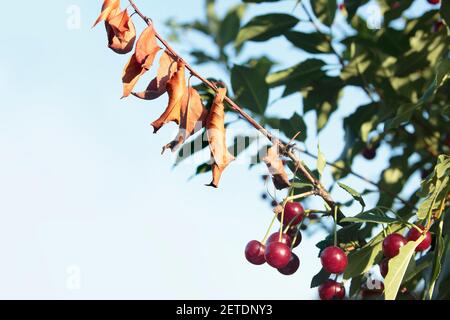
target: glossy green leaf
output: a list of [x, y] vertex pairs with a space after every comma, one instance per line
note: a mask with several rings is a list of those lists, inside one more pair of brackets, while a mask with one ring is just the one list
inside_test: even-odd
[[311, 0], [311, 5], [314, 13], [317, 18], [324, 24], [328, 26], [332, 25], [336, 14], [337, 8], [337, 1], [331, 0]]
[[306, 33], [295, 31], [290, 31], [285, 34], [286, 39], [290, 41], [296, 47], [310, 53], [314, 53], [318, 54], [323, 53], [330, 53], [331, 49], [330, 45], [325, 36], [321, 33]]
[[290, 15], [286, 14], [268, 14], [266, 15], [257, 16], [252, 19], [244, 26], [240, 30], [236, 40], [236, 46], [240, 46], [247, 41], [265, 41], [283, 34], [287, 31], [293, 28], [299, 21], [298, 19]]
[[366, 273], [382, 256], [382, 242], [380, 241], [376, 243], [351, 252], [348, 256], [348, 264], [346, 269], [344, 273], [344, 279], [349, 279], [362, 274]]
[[352, 197], [360, 203], [363, 208], [365, 207], [365, 203], [363, 198], [362, 198], [361, 194], [352, 188], [342, 183], [338, 182], [338, 185], [343, 189], [349, 193]]
[[231, 80], [235, 98], [238, 102], [246, 108], [260, 115], [264, 114], [267, 107], [269, 95], [269, 88], [260, 73], [256, 69], [244, 66], [235, 65], [231, 72]]
[[318, 150], [317, 165], [317, 169], [321, 178], [322, 174], [323, 176], [323, 172], [327, 164], [326, 161], [325, 155], [321, 152], [320, 147], [318, 144]]

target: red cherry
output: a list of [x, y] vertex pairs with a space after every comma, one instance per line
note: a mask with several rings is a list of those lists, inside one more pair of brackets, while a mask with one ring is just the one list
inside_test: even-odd
[[343, 273], [348, 263], [348, 259], [345, 253], [341, 248], [334, 246], [328, 247], [324, 250], [322, 252], [320, 256], [321, 262], [323, 267], [327, 272], [332, 273], [338, 274]]
[[[284, 213], [283, 224], [286, 225], [291, 224], [291, 226], [295, 226], [299, 224], [303, 220], [304, 216], [304, 209], [302, 205], [300, 203], [296, 202], [287, 202], [284, 209]], [[278, 220], [282, 221], [281, 220], [281, 214], [278, 215]]]
[[449, 148], [450, 148], [450, 138], [447, 138], [444, 142], [445, 145]]
[[300, 265], [300, 261], [297, 255], [293, 253], [292, 252], [291, 257], [289, 263], [283, 268], [279, 268], [278, 271], [284, 275], [291, 275], [295, 273], [298, 269]]
[[284, 233], [282, 233], [282, 235], [281, 242], [279, 236], [280, 235], [279, 232], [274, 232], [276, 233], [271, 234], [267, 240], [267, 242], [268, 244], [274, 242], [280, 242], [284, 244], [285, 244], [289, 247], [290, 247], [292, 242], [291, 238], [288, 234]]
[[440, 2], [440, 0], [428, 0], [428, 4], [429, 3], [433, 5], [439, 4]]
[[368, 160], [373, 160], [376, 156], [376, 149], [374, 148], [368, 148], [368, 147], [364, 149], [362, 153], [363, 157]]
[[[432, 30], [434, 31], [432, 32], [439, 32], [444, 26], [444, 24], [442, 20], [437, 20], [439, 21], [434, 22]], [[450, 147], [450, 140], [445, 141], [447, 142], [443, 142], [449, 147]]]
[[[295, 248], [301, 243], [302, 239], [302, 235], [300, 231], [295, 227], [296, 228], [289, 229], [288, 232], [287, 232], [291, 239], [292, 240], [291, 243], [292, 248]], [[293, 245], [292, 246], [292, 241], [294, 241]]]
[[361, 296], [363, 300], [374, 300], [382, 296], [384, 289], [384, 284], [383, 282], [379, 282], [380, 286], [381, 287], [377, 288], [370, 289], [366, 287], [362, 288], [361, 292]]
[[[431, 245], [432, 239], [431, 233], [428, 231], [425, 236], [424, 240], [416, 247], [415, 251], [418, 252], [424, 251], [428, 249]], [[422, 235], [423, 234], [416, 229], [417, 228], [411, 228], [407, 235], [407, 240], [410, 241], [415, 241], [419, 239]], [[423, 230], [424, 229], [423, 225], [418, 227]]]
[[278, 269], [283, 268], [287, 266], [290, 260], [291, 256], [291, 252], [289, 247], [285, 244], [278, 242], [272, 242], [267, 245], [265, 252], [265, 258], [268, 264], [273, 267]]
[[245, 249], [245, 256], [247, 260], [251, 263], [256, 265], [260, 265], [265, 263], [265, 259], [264, 255], [265, 251], [265, 247], [262, 243], [258, 242], [260, 241], [252, 240], [247, 245]]
[[340, 300], [344, 298], [345, 294], [345, 289], [343, 285], [333, 280], [327, 280], [326, 282], [319, 287], [319, 296], [321, 300]]
[[344, 3], [340, 3], [342, 4], [339, 4], [338, 8], [341, 12], [342, 11], [346, 9], [346, 7]]
[[403, 236], [397, 233], [395, 233], [388, 235], [383, 241], [382, 246], [383, 252], [385, 257], [390, 258], [392, 258], [396, 256], [399, 252], [401, 247], [405, 245], [407, 241]]
[[398, 9], [401, 5], [400, 2], [397, 1], [395, 2], [391, 5], [391, 9], [396, 10], [394, 9]]
[[383, 278], [385, 278], [388, 272], [388, 264], [390, 259], [389, 258], [385, 258], [380, 262], [379, 266], [380, 268], [380, 272]]

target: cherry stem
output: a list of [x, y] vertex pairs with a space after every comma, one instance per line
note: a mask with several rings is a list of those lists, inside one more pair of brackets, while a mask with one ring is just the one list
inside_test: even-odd
[[334, 210], [334, 246], [337, 246], [337, 219], [336, 221], [337, 217], [337, 205]]
[[270, 224], [262, 241], [261, 242], [264, 246], [266, 242], [268, 237], [269, 237], [270, 232], [273, 226], [277, 216], [277, 214], [275, 214]]
[[[288, 144], [284, 143], [267, 130], [247, 113], [235, 102], [227, 96], [223, 99], [228, 103], [229, 107], [237, 113], [275, 145], [277, 145], [282, 155], [289, 157], [294, 163], [296, 167], [309, 182], [314, 185], [316, 190], [314, 194], [320, 196], [332, 209], [338, 206], [336, 203], [320, 181], [311, 174], [309, 170], [292, 150], [292, 146]], [[192, 75], [198, 79], [211, 89], [216, 92], [218, 91], [218, 87], [213, 83], [202, 76], [185, 61], [176, 52], [165, 39], [160, 36], [154, 27], [155, 36], [170, 53], [177, 58], [185, 63], [186, 69], [190, 71]], [[128, 0], [130, 4], [138, 15], [144, 20], [147, 25], [151, 25], [152, 21], [142, 13], [133, 0]], [[341, 212], [340, 218], [345, 217]]]

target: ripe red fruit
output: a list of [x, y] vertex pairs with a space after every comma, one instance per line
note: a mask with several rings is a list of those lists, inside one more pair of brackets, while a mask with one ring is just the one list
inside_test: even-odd
[[366, 286], [362, 288], [361, 293], [361, 298], [364, 300], [375, 300], [381, 297], [383, 293], [384, 289], [384, 284], [383, 282], [379, 282], [380, 287], [378, 288], [374, 288], [370, 289], [366, 287]]
[[[287, 232], [291, 239], [291, 245], [294, 249], [295, 248], [301, 243], [302, 239], [302, 235], [300, 231], [296, 227], [288, 230], [288, 232]], [[293, 245], [292, 246], [292, 241], [294, 241]]]
[[[439, 32], [444, 26], [444, 24], [442, 20], [437, 20], [439, 21], [434, 22], [432, 30], [434, 32]], [[448, 146], [450, 147], [450, 140], [448, 140], [447, 145]]]
[[256, 265], [260, 265], [265, 263], [265, 259], [264, 255], [265, 251], [265, 247], [262, 243], [258, 242], [260, 241], [252, 240], [247, 245], [245, 249], [245, 256], [247, 260], [251, 263]]
[[376, 149], [374, 148], [370, 148], [368, 147], [364, 149], [362, 153], [363, 157], [368, 160], [373, 160], [376, 156]]
[[440, 0], [428, 0], [428, 4], [429, 3], [433, 5], [439, 4], [440, 2]]
[[340, 300], [344, 298], [345, 296], [345, 289], [343, 285], [333, 280], [327, 280], [326, 282], [319, 287], [319, 296], [321, 300]]
[[292, 252], [291, 257], [289, 263], [283, 268], [279, 268], [278, 271], [284, 275], [291, 275], [295, 273], [298, 269], [300, 265], [300, 261], [297, 255], [293, 253]]
[[396, 256], [399, 252], [401, 247], [405, 245], [407, 241], [403, 236], [397, 233], [395, 233], [388, 235], [383, 241], [382, 246], [383, 252], [385, 257], [390, 258], [392, 258]]
[[[284, 209], [284, 213], [283, 224], [286, 225], [291, 224], [291, 226], [295, 226], [299, 224], [303, 220], [304, 216], [304, 209], [302, 205], [300, 203], [296, 202], [287, 202]], [[278, 216], [278, 220], [282, 221], [281, 220], [281, 214], [282, 216], [281, 212]]]
[[341, 5], [340, 3], [338, 7], [340, 11], [342, 11], [346, 9], [346, 7], [344, 3], [341, 3]]
[[285, 244], [278, 242], [273, 242], [268, 244], [265, 250], [265, 259], [269, 265], [273, 267], [278, 269], [283, 268], [287, 266], [290, 260], [291, 256], [291, 251], [289, 247]]
[[292, 240], [291, 242], [291, 237], [287, 234], [286, 233], [282, 233], [282, 235], [281, 242], [279, 236], [279, 232], [274, 232], [276, 233], [271, 234], [267, 240], [267, 244], [274, 242], [280, 242], [284, 244], [285, 244], [289, 247], [291, 246]]
[[[431, 245], [432, 239], [431, 233], [428, 231], [425, 236], [424, 240], [416, 247], [415, 251], [418, 252], [424, 251], [428, 249]], [[422, 233], [417, 230], [416, 228], [411, 228], [407, 235], [407, 240], [410, 241], [415, 241], [421, 237]], [[419, 226], [423, 231], [424, 227], [423, 226]]]
[[340, 248], [335, 246], [331, 246], [322, 251], [320, 257], [322, 265], [325, 270], [330, 273], [339, 274], [343, 272], [347, 266], [348, 260], [346, 255], [344, 251]]
[[380, 272], [383, 278], [385, 278], [388, 272], [388, 264], [390, 259], [389, 258], [385, 258], [380, 262], [379, 266], [380, 268]]

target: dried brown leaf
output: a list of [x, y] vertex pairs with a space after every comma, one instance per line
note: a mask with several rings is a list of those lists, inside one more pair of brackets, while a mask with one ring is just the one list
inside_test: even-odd
[[282, 161], [279, 156], [278, 149], [275, 145], [274, 147], [269, 148], [266, 156], [262, 159], [267, 166], [272, 177], [273, 182], [277, 190], [281, 190], [290, 187], [290, 182]]
[[170, 149], [174, 152], [191, 136], [203, 128], [205, 124], [208, 112], [203, 104], [200, 96], [196, 89], [190, 87], [188, 91], [186, 91], [181, 105], [180, 116], [180, 128], [177, 137], [163, 148], [163, 153], [166, 149]]
[[[133, 48], [136, 37], [136, 30], [134, 25], [129, 15], [128, 14], [127, 9], [106, 20], [105, 25], [107, 31], [108, 37], [108, 46], [115, 52], [119, 54], [125, 54], [131, 52]], [[116, 10], [117, 13], [120, 10]]]
[[167, 91], [169, 96], [169, 100], [168, 105], [164, 113], [156, 120], [151, 124], [154, 128], [154, 134], [163, 126], [168, 123], [172, 121], [180, 125], [181, 107], [183, 102], [183, 98], [187, 90], [186, 86], [185, 71], [185, 63], [179, 62], [177, 67], [177, 71], [171, 79], [167, 83]]
[[99, 22], [103, 21], [108, 20], [111, 16], [120, 6], [120, 0], [105, 0], [102, 6], [101, 14], [99, 16], [95, 22], [93, 26], [94, 28]]
[[139, 38], [136, 44], [136, 58], [137, 62], [143, 65], [148, 61], [148, 57], [152, 55], [151, 65], [154, 59], [160, 48], [158, 45], [157, 40], [155, 35], [155, 31], [152, 25], [149, 25], [142, 33]]
[[135, 96], [141, 99], [148, 100], [153, 100], [158, 98], [166, 92], [167, 90], [166, 86], [168, 81], [170, 80], [177, 70], [177, 63], [173, 57], [168, 51], [164, 51], [159, 61], [159, 66], [157, 76], [152, 80], [148, 86], [145, 91], [137, 93], [131, 93]]
[[224, 99], [226, 95], [226, 88], [220, 88], [215, 98], [207, 119], [206, 125], [208, 140], [212, 157], [214, 161], [212, 165], [213, 177], [213, 181], [208, 185], [217, 188], [222, 174], [225, 169], [235, 158], [230, 153], [227, 148], [226, 141], [226, 131], [224, 123], [225, 114], [224, 107]]

